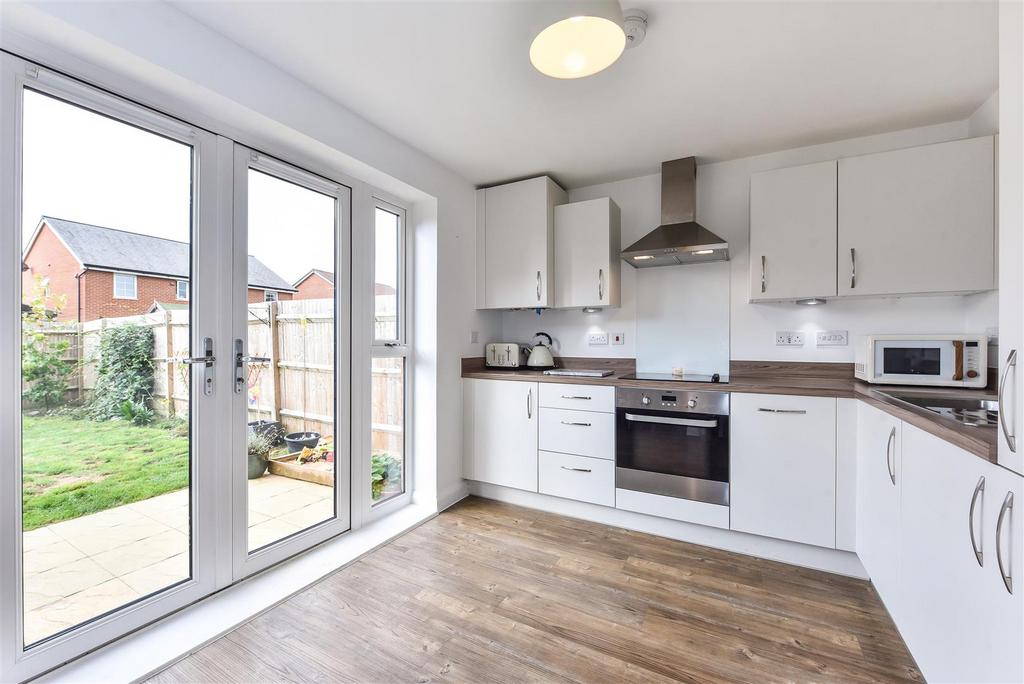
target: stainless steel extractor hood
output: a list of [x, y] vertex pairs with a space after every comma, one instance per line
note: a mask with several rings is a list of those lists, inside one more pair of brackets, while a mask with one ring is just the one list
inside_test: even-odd
[[696, 162], [694, 156], [662, 163], [661, 196], [661, 224], [622, 252], [622, 258], [636, 268], [641, 268], [729, 260], [728, 243], [696, 222]]

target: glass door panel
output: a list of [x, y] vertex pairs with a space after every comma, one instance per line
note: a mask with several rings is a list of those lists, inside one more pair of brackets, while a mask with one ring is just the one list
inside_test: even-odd
[[22, 635], [29, 646], [192, 578], [190, 512], [193, 446], [191, 437], [189, 365], [192, 312], [188, 289], [192, 279], [193, 147], [31, 89], [23, 90], [21, 340], [21, 537]]

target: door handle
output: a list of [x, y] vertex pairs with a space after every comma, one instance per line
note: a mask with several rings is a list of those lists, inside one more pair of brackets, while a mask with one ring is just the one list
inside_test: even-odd
[[853, 289], [856, 287], [856, 255], [855, 248], [850, 247], [851, 263], [851, 275], [850, 288]]
[[640, 422], [694, 427], [714, 428], [718, 426], [718, 420], [709, 420], [687, 419], [646, 415], [640, 415], [625, 413], [625, 419], [630, 422]]
[[268, 363], [272, 360], [268, 357], [248, 356], [244, 355], [244, 344], [243, 340], [236, 338], [234, 342], [235, 362], [235, 393], [240, 394], [244, 392], [246, 379], [244, 370], [247, 363]]
[[586, 468], [579, 468], [575, 467], [561, 466], [563, 470], [578, 472], [588, 473], [592, 472], [592, 469]]
[[532, 419], [532, 388], [528, 390], [527, 401], [527, 411], [528, 419]]
[[887, 441], [886, 456], [887, 467], [891, 482], [894, 486], [896, 483], [894, 464], [893, 449], [896, 430], [895, 425], [891, 431]]
[[560, 421], [562, 425], [572, 426], [576, 426], [591, 427], [592, 423], [580, 422]]
[[995, 543], [996, 547], [997, 564], [1006, 589], [1011, 594], [1013, 593], [1012, 582], [1012, 569], [1009, 573], [1004, 567], [1001, 545], [1002, 532], [1004, 521], [1006, 514], [1012, 510], [1013, 504], [1013, 491], [1007, 493], [999, 513], [997, 522]]
[[603, 269], [599, 269], [598, 286], [599, 298], [599, 302], [603, 302]]
[[762, 254], [761, 259], [761, 293], [766, 293], [766, 256]]
[[577, 395], [561, 395], [561, 399], [574, 400], [590, 400], [593, 398], [589, 396]]
[[985, 477], [981, 476], [974, 490], [970, 503], [968, 521], [970, 542], [979, 566], [983, 567], [983, 549], [978, 546], [975, 533], [974, 518], [976, 506], [979, 496], [983, 494], [985, 489]]
[[[1008, 355], [999, 384], [997, 397], [999, 405], [998, 417], [1000, 426], [1009, 448], [1012, 453], [1016, 453], [1016, 447], [1015, 434], [1010, 434], [1008, 430], [1005, 416], [1007, 412], [1005, 409], [1004, 398], [1005, 385], [1011, 368], [1015, 368], [1016, 364], [1017, 350], [1013, 349]], [[1012, 409], [1016, 412], [1017, 408], [1015, 404]], [[1015, 403], [1017, 398], [1015, 395]]]
[[213, 368], [216, 360], [214, 355], [213, 340], [208, 336], [203, 339], [203, 356], [178, 359], [179, 362], [189, 365], [198, 365], [202, 366], [203, 372], [203, 392], [205, 396], [212, 396], [214, 387], [214, 377]]
[[763, 408], [759, 408], [758, 411], [760, 412], [764, 412], [780, 414], [805, 414], [808, 412], [806, 410], [798, 409], [783, 409]]
[[541, 300], [542, 285], [541, 272], [539, 269], [536, 273], [536, 289], [537, 301], [540, 302]]

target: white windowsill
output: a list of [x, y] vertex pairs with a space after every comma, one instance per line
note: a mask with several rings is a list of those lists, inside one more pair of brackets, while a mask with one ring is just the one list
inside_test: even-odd
[[358, 530], [346, 533], [179, 611], [145, 628], [51, 672], [36, 681], [43, 682], [73, 682], [77, 684], [137, 681], [149, 677], [337, 570], [436, 515], [436, 507], [422, 504], [411, 504]]

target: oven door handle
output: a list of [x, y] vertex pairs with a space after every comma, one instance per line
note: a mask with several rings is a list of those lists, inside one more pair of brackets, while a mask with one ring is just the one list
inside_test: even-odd
[[625, 413], [625, 420], [632, 422], [641, 422], [662, 424], [693, 427], [712, 428], [718, 427], [718, 420], [702, 420], [642, 415]]

